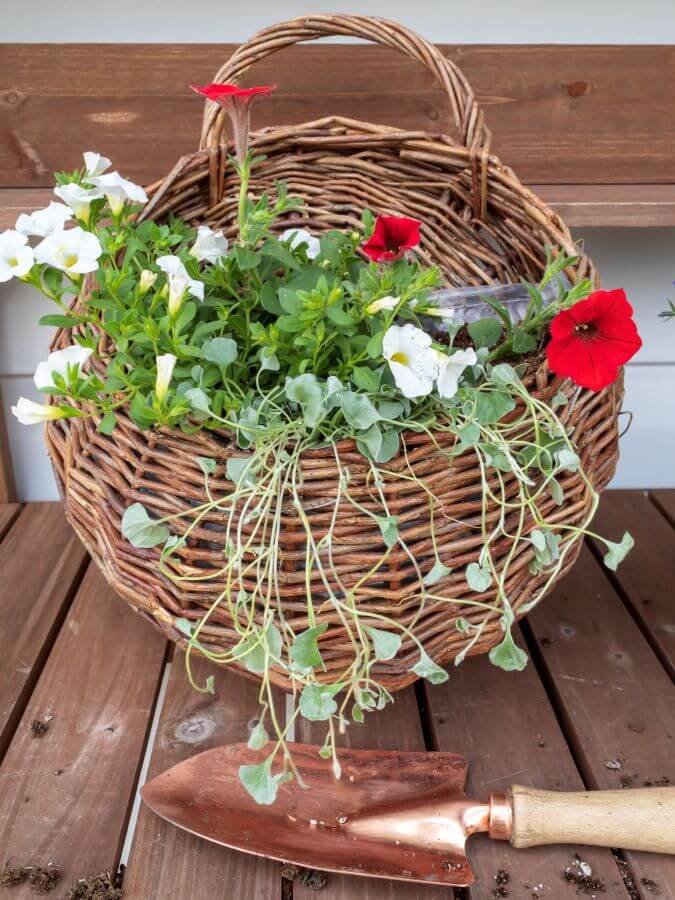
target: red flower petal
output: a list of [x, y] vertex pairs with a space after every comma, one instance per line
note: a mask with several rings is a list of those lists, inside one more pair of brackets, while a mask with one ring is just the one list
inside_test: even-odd
[[416, 246], [419, 242], [420, 221], [412, 218], [380, 215], [377, 218], [372, 236], [362, 247], [363, 252], [376, 262], [383, 261], [390, 261], [401, 258], [406, 250]]
[[622, 289], [610, 291], [596, 291], [569, 309], [561, 312], [552, 320], [550, 328], [551, 338], [547, 348], [547, 357], [550, 369], [557, 374], [568, 377], [581, 386], [597, 391], [612, 383], [617, 376], [618, 368], [630, 359], [641, 347], [642, 343], [632, 316], [633, 310]]
[[231, 99], [238, 99], [249, 100], [256, 96], [266, 96], [276, 89], [276, 85], [260, 86], [256, 86], [248, 88], [242, 88], [233, 84], [226, 84], [212, 83], [210, 84], [201, 86], [197, 85], [190, 85], [192, 90], [202, 95], [215, 102], [221, 102]]

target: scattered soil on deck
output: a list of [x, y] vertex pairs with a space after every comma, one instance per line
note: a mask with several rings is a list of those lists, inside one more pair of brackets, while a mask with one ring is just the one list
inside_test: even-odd
[[291, 863], [285, 863], [281, 865], [280, 874], [285, 881], [291, 883], [297, 879], [305, 886], [317, 891], [323, 889], [327, 883], [327, 874], [319, 870], [304, 868]]
[[68, 892], [67, 897], [73, 900], [120, 900], [123, 896], [123, 890], [116, 883], [109, 872], [105, 872], [95, 876], [79, 879], [70, 891]]
[[0, 886], [13, 887], [28, 882], [33, 893], [37, 895], [45, 895], [55, 888], [61, 878], [60, 870], [51, 866], [44, 868], [37, 866], [20, 866], [8, 867], [0, 872]]
[[591, 897], [595, 897], [606, 892], [606, 885], [599, 879], [593, 877], [590, 865], [575, 854], [571, 864], [565, 867], [561, 873], [564, 880], [566, 882], [575, 888], [578, 895], [587, 895]]
[[32, 738], [42, 738], [49, 730], [50, 726], [49, 721], [46, 720], [42, 721], [35, 718], [29, 725]]
[[492, 897], [496, 899], [509, 897], [509, 891], [507, 886], [510, 880], [510, 874], [504, 869], [500, 869], [494, 877], [495, 883], [496, 885], [492, 893]]

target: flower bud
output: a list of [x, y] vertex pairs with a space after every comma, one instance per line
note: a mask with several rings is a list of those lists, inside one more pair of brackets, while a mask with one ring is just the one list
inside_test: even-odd
[[141, 273], [139, 281], [139, 292], [140, 296], [144, 296], [153, 286], [157, 280], [158, 274], [147, 269], [144, 269]]
[[400, 298], [389, 296], [385, 296], [370, 303], [366, 308], [366, 314], [373, 315], [383, 310], [394, 310], [400, 301]]

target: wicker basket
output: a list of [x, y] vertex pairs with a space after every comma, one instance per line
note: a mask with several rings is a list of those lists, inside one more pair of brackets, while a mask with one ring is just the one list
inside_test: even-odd
[[[288, 45], [328, 35], [350, 35], [391, 46], [425, 65], [447, 94], [461, 141], [334, 117], [299, 125], [265, 129], [253, 134], [253, 144], [267, 159], [253, 171], [252, 192], [257, 195], [281, 178], [305, 201], [304, 214], [280, 225], [299, 224], [315, 232], [358, 225], [362, 208], [422, 219], [420, 256], [440, 266], [448, 285], [486, 285], [525, 278], [536, 282], [543, 271], [546, 244], [576, 252], [568, 230], [557, 216], [489, 151], [490, 135], [471, 90], [460, 71], [432, 45], [397, 24], [362, 16], [308, 16], [269, 28], [238, 49], [215, 79], [221, 82], [236, 82], [252, 63]], [[186, 641], [175, 625], [177, 617], [198, 621], [224, 587], [218, 576], [181, 588], [158, 572], [158, 549], [136, 549], [121, 537], [120, 522], [125, 509], [137, 500], [159, 517], [205, 502], [203, 476], [195, 458], [202, 455], [218, 461], [212, 492], [226, 496], [233, 486], [225, 477], [225, 460], [239, 452], [226, 433], [205, 432], [188, 436], [177, 430], [139, 431], [123, 411], [112, 437], [97, 432], [95, 420], [61, 419], [47, 427], [47, 441], [70, 521], [114, 589], [177, 644]], [[465, 566], [477, 560], [481, 545], [479, 524], [482, 501], [480, 471], [473, 451], [456, 457], [452, 466], [427, 435], [404, 434], [406, 452], [384, 467], [398, 472], [410, 465], [436, 496], [435, 525], [440, 556], [454, 570], [433, 588], [439, 596], [494, 600], [492, 589], [479, 598], [466, 587]], [[180, 159], [166, 179], [151, 187], [152, 198], [143, 215], [162, 220], [171, 211], [194, 223], [206, 223], [235, 235], [236, 191], [232, 169], [225, 166], [224, 112], [208, 102], [205, 113], [200, 151]], [[562, 412], [591, 483], [600, 490], [612, 477], [617, 461], [617, 415], [622, 399], [622, 381], [594, 395], [550, 374], [543, 360], [525, 380], [530, 390], [545, 401], [560, 391], [575, 398]], [[384, 570], [360, 588], [357, 600], [361, 610], [388, 614], [414, 626], [429, 655], [441, 664], [455, 657], [468, 639], [454, 627], [461, 607], [428, 599], [421, 614], [411, 595], [417, 576], [408, 555], [394, 549]], [[350, 507], [341, 510], [332, 548], [342, 583], [352, 585], [385, 552], [382, 537], [372, 519]], [[290, 501], [282, 524], [280, 592], [284, 616], [296, 632], [306, 629], [305, 530]], [[385, 477], [384, 494], [423, 572], [432, 566], [434, 557], [429, 524], [429, 497], [417, 484]], [[315, 534], [327, 528], [337, 492], [338, 472], [332, 448], [306, 452], [302, 466], [302, 502]], [[207, 515], [180, 553], [183, 574], [217, 572], [223, 565], [223, 513]], [[352, 648], [335, 610], [327, 603], [316, 607], [317, 620], [331, 623], [320, 641], [328, 680], [336, 680], [351, 660]], [[579, 524], [587, 517], [592, 499], [579, 473], [570, 473], [562, 483], [565, 502], [557, 509], [552, 498], [542, 501], [541, 511], [559, 523]], [[516, 614], [546, 579], [529, 573], [532, 552], [525, 541], [510, 567], [508, 591]], [[350, 441], [339, 445], [340, 463], [351, 471], [350, 493], [364, 505], [372, 503], [368, 466]], [[406, 640], [396, 659], [379, 665], [378, 680], [394, 691], [411, 683], [418, 650]], [[201, 642], [220, 651], [233, 646], [237, 636], [226, 608], [219, 608], [200, 635]], [[488, 620], [471, 654], [484, 653], [501, 638], [497, 614]], [[569, 278], [596, 277], [591, 262], [584, 256]], [[484, 610], [464, 606], [460, 614], [474, 623], [485, 618]], [[321, 603], [319, 575], [312, 573], [313, 595]], [[578, 555], [579, 543], [566, 558], [562, 576]], [[273, 681], [286, 689], [290, 685], [282, 672], [274, 672]], [[54, 344], [66, 347], [72, 336], [61, 331]], [[496, 566], [509, 547], [494, 547]], [[440, 446], [452, 446], [452, 436], [439, 436]], [[514, 475], [504, 475], [508, 490], [515, 487]], [[488, 522], [496, 520], [497, 509], [489, 509]]]

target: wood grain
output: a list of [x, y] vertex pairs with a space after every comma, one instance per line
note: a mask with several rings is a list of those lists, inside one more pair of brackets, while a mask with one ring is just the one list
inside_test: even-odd
[[[584, 786], [532, 660], [523, 672], [505, 674], [482, 657], [468, 660], [452, 672], [448, 683], [427, 690], [431, 729], [436, 748], [465, 755], [469, 762], [467, 793], [478, 798], [486, 798], [490, 792], [506, 790], [516, 783], [544, 789], [574, 791]], [[469, 858], [478, 882], [470, 888], [471, 900], [493, 900], [496, 873], [503, 869], [510, 874], [508, 889], [512, 897], [528, 897], [535, 889], [543, 899], [563, 897], [562, 871], [572, 862], [575, 851], [591, 865], [596, 877], [606, 883], [608, 896], [627, 897], [610, 851], [595, 848], [560, 846], [515, 850], [505, 843], [478, 836], [468, 843]]]
[[[209, 900], [216, 897], [225, 897], [229, 900], [279, 900], [281, 893], [281, 880], [278, 863], [229, 850], [189, 834], [164, 821], [142, 804], [124, 882], [125, 900], [160, 900]], [[258, 716], [257, 687], [251, 682], [198, 660], [193, 661], [194, 676], [202, 684], [211, 673], [215, 678], [215, 696], [201, 694], [192, 689], [187, 679], [182, 655], [176, 653], [171, 669], [148, 774], [151, 778], [188, 757], [218, 745], [247, 739], [251, 720]]]
[[[14, 865], [52, 863], [62, 868], [64, 885], [60, 897], [76, 879], [116, 868], [126, 826], [130, 798], [138, 773], [165, 652], [165, 642], [151, 629], [142, 625], [134, 614], [114, 596], [93, 565], [86, 575], [0, 770], [0, 845], [4, 859], [12, 858]], [[30, 721], [51, 716], [47, 733], [38, 739], [31, 736]], [[12, 896], [18, 900], [33, 896], [27, 885], [15, 889]]]
[[[675, 49], [667, 46], [445, 46], [442, 50], [462, 67], [484, 108], [495, 139], [493, 150], [526, 181], [537, 183], [675, 183], [675, 121], [670, 113], [675, 104]], [[149, 182], [168, 170], [180, 155], [196, 148], [201, 114], [200, 103], [186, 85], [210, 80], [235, 47], [227, 44], [172, 45], [154, 44], [4, 44], [0, 66], [0, 186], [47, 186], [52, 171], [81, 165], [81, 150], [95, 148], [113, 159], [117, 168], [132, 179]], [[382, 47], [324, 44], [288, 49], [257, 65], [250, 77], [257, 83], [275, 82], [281, 87], [274, 97], [256, 108], [256, 125], [299, 122], [329, 114], [341, 114], [364, 120], [434, 131], [448, 130], [447, 101], [422, 68]]]
[[0, 505], [0, 542], [9, 530], [19, 513], [21, 508], [20, 504], [14, 503], [5, 503]]
[[0, 680], [0, 759], [4, 753], [59, 628], [86, 563], [86, 553], [66, 522], [60, 505], [52, 502], [26, 505], [0, 546]]
[[8, 435], [3, 409], [2, 397], [0, 392], [0, 504], [12, 502], [17, 499]]
[[[675, 707], [670, 679], [588, 548], [584, 548], [577, 564], [550, 598], [532, 612], [528, 619], [540, 660], [558, 706], [558, 713], [587, 787], [593, 790], [675, 783]], [[675, 898], [675, 857], [629, 851], [625, 854], [635, 874], [641, 896], [653, 896], [639, 881], [648, 878], [657, 883], [661, 896]], [[648, 583], [653, 573], [643, 567], [643, 580]]]
[[[360, 749], [372, 748], [417, 751], [426, 749], [414, 689], [408, 688], [396, 694], [395, 703], [367, 717], [364, 725], [352, 724], [339, 739], [339, 745]], [[361, 900], [429, 900], [430, 896], [443, 900], [450, 900], [455, 896], [451, 888], [431, 888], [427, 886], [376, 879], [333, 875], [329, 873], [327, 886], [320, 892], [321, 900], [352, 900], [357, 897]], [[310, 723], [300, 719], [297, 728], [297, 740], [309, 743], [322, 743], [325, 735], [325, 730], [322, 723]], [[296, 881], [293, 890], [293, 900], [315, 900], [317, 893]]]
[[[603, 496], [593, 527], [594, 531], [613, 540], [619, 540], [624, 531], [630, 531], [635, 541], [635, 546], [615, 573], [607, 575], [623, 594], [637, 619], [671, 675], [675, 678], [675, 612], [673, 600], [673, 584], [675, 580], [675, 529], [641, 491], [608, 491]], [[593, 549], [600, 560], [605, 552], [605, 546], [595, 540]]]

